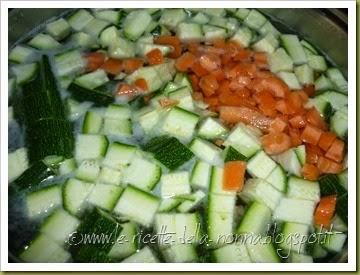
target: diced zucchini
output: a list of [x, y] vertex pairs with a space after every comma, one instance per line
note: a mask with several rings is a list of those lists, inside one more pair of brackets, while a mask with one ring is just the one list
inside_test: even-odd
[[255, 132], [247, 126], [245, 124], [239, 123], [230, 133], [224, 143], [225, 146], [231, 146], [233, 147], [243, 155], [246, 157], [250, 157], [256, 153], [261, 147], [261, 145], [259, 137], [256, 132]]
[[51, 50], [59, 48], [61, 45], [60, 43], [51, 36], [46, 34], [40, 33], [39, 33], [28, 42], [28, 46], [29, 45], [40, 50]]
[[10, 52], [9, 55], [9, 60], [16, 63], [26, 63], [34, 61], [34, 60], [36, 57], [36, 51], [33, 49], [32, 48], [20, 45], [16, 45]]
[[212, 251], [212, 257], [214, 258], [215, 262], [222, 263], [247, 263], [251, 262], [249, 255], [247, 251], [246, 245], [241, 242], [236, 242], [234, 243], [225, 245], [225, 246], [219, 248]]
[[143, 147], [145, 151], [153, 153], [155, 159], [156, 159], [169, 169], [173, 170], [179, 167], [188, 161], [194, 156], [192, 152], [178, 140], [175, 137], [161, 136], [152, 139]]
[[201, 24], [191, 23], [182, 22], [178, 24], [176, 33], [180, 40], [184, 42], [201, 41], [202, 41], [204, 36], [203, 35]]
[[326, 61], [324, 57], [319, 55], [310, 55], [312, 56], [308, 56], [308, 65], [315, 71], [319, 72], [323, 72], [327, 70], [327, 66]]
[[301, 86], [295, 74], [291, 72], [278, 72], [277, 75], [286, 83], [289, 88], [293, 90], [297, 90], [301, 89]]
[[58, 209], [47, 218], [41, 226], [40, 231], [62, 246], [69, 242], [69, 238], [76, 229], [80, 223], [78, 219], [62, 209]]
[[297, 65], [301, 65], [307, 63], [307, 57], [301, 44], [297, 36], [296, 35], [288, 34], [284, 34], [280, 36], [280, 38], [284, 47], [292, 59], [294, 64]]
[[236, 42], [245, 47], [247, 47], [249, 46], [251, 41], [252, 41], [253, 36], [252, 31], [248, 28], [244, 26], [242, 27], [240, 27], [230, 40], [232, 40]]
[[276, 208], [280, 201], [283, 196], [283, 194], [266, 181], [262, 179], [248, 179], [245, 184], [243, 189], [239, 195], [245, 202], [256, 201], [264, 204], [272, 210], [276, 209]]
[[301, 165], [303, 166], [306, 162], [306, 149], [305, 145], [300, 145], [294, 148], [294, 149], [297, 156], [299, 160]]
[[100, 42], [103, 47], [107, 47], [112, 44], [115, 40], [119, 39], [120, 35], [120, 33], [118, 29], [114, 26], [109, 26], [111, 27], [108, 27], [102, 31], [99, 38], [100, 40]]
[[301, 164], [295, 150], [294, 149], [290, 149], [280, 154], [276, 155], [273, 156], [273, 159], [277, 162], [290, 174], [297, 175], [295, 176], [301, 177]]
[[292, 176], [292, 177], [289, 178], [288, 183], [287, 193], [287, 197], [292, 198], [308, 200], [311, 200], [315, 202], [319, 202], [320, 198], [320, 189], [319, 184], [318, 182], [310, 181]]
[[95, 111], [87, 111], [85, 115], [83, 124], [82, 128], [82, 132], [85, 134], [99, 134], [103, 124], [103, 119], [100, 113]]
[[79, 161], [87, 159], [96, 159], [101, 157], [105, 155], [108, 145], [108, 141], [106, 137], [102, 135], [83, 134], [79, 134], [76, 139], [75, 152], [75, 158]]
[[61, 205], [62, 201], [61, 192], [61, 185], [52, 185], [30, 193], [26, 197], [26, 202], [27, 216], [30, 218], [35, 218], [41, 215], [46, 214], [50, 212], [55, 208]]
[[16, 84], [18, 85], [22, 85], [32, 80], [36, 75], [38, 71], [38, 64], [36, 63], [32, 63], [28, 64], [23, 64], [15, 65], [11, 67], [11, 70], [16, 78]]
[[91, 182], [95, 181], [98, 177], [100, 172], [100, 167], [99, 162], [93, 159], [87, 159], [82, 161], [75, 173], [75, 177], [81, 180]]
[[20, 255], [19, 258], [25, 262], [32, 263], [63, 263], [68, 262], [71, 258], [71, 254], [54, 241], [52, 240], [44, 234], [38, 234]]
[[160, 16], [159, 22], [160, 24], [165, 26], [173, 30], [175, 30], [179, 23], [185, 20], [186, 18], [186, 14], [183, 9], [165, 9], [162, 13], [161, 18]]
[[151, 191], [159, 181], [161, 176], [161, 170], [160, 166], [153, 162], [143, 157], [139, 156], [135, 156], [131, 161], [129, 165], [125, 169], [123, 175], [123, 179], [122, 181], [126, 184], [131, 184], [137, 187], [146, 191]]
[[236, 230], [236, 234], [243, 234], [243, 233], [247, 234], [262, 235], [266, 234], [270, 230], [271, 222], [271, 209], [267, 207], [267, 206], [256, 201], [254, 201], [250, 205], [241, 219], [240, 223]]
[[309, 85], [314, 83], [314, 73], [312, 68], [307, 64], [305, 64], [295, 67], [294, 71], [297, 78], [301, 85]]
[[206, 196], [206, 195], [203, 191], [199, 190], [197, 190], [197, 191], [193, 193], [188, 197], [192, 199], [191, 200], [185, 200], [177, 207], [177, 211], [183, 213], [191, 211], [198, 207], [204, 200]]
[[280, 261], [279, 255], [278, 255], [276, 250], [271, 242], [269, 242], [269, 238], [267, 237], [263, 237], [258, 241], [251, 241], [251, 240], [246, 243], [247, 250], [249, 254], [252, 263], [279, 263]]
[[132, 40], [137, 40], [144, 32], [148, 25], [152, 20], [151, 16], [150, 16], [146, 10], [137, 10], [129, 13], [126, 17], [123, 24], [124, 35], [129, 39]]
[[120, 260], [125, 258], [133, 254], [136, 254], [138, 247], [137, 239], [136, 238], [137, 230], [136, 225], [132, 222], [128, 222], [126, 223], [122, 223], [121, 225], [122, 229], [120, 234], [118, 238], [111, 249], [108, 254], [109, 257], [116, 260]]
[[130, 58], [135, 56], [135, 44], [130, 41], [121, 37], [117, 37], [115, 41], [114, 39], [108, 46], [108, 55], [113, 58], [121, 59], [126, 58]]
[[262, 35], [271, 34], [275, 37], [278, 38], [280, 36], [280, 32], [276, 29], [270, 21], [267, 21], [259, 30], [259, 31]]
[[100, 183], [115, 185], [120, 185], [121, 183], [122, 176], [122, 172], [117, 170], [106, 167], [102, 167], [98, 179]]
[[325, 239], [323, 247], [332, 252], [338, 253], [341, 252], [346, 241], [347, 237], [347, 235], [343, 233], [333, 232], [330, 233], [329, 232], [325, 238]]
[[249, 27], [253, 29], [258, 30], [267, 22], [267, 20], [264, 15], [263, 15], [258, 11], [252, 8], [244, 20], [243, 23]]
[[189, 172], [181, 171], [162, 175], [161, 180], [161, 197], [164, 198], [170, 198], [182, 195], [190, 194], [191, 190], [190, 185], [190, 177]]
[[109, 81], [109, 80], [105, 71], [101, 69], [98, 69], [98, 70], [82, 75], [74, 80], [75, 83], [80, 86], [91, 90], [96, 88], [104, 84]]
[[72, 172], [77, 168], [75, 159], [71, 158], [72, 159], [67, 159], [61, 162], [59, 166], [59, 174], [62, 175], [68, 174]]
[[156, 212], [160, 204], [159, 198], [153, 195], [135, 187], [131, 185], [128, 185], [123, 192], [119, 200], [114, 209], [115, 213], [123, 215], [128, 218], [135, 222], [147, 227], [151, 226]]
[[313, 223], [313, 215], [315, 208], [316, 204], [314, 201], [297, 199], [287, 198], [283, 197], [280, 201], [279, 205], [276, 208], [273, 215], [275, 220], [299, 223], [310, 225]]
[[186, 140], [190, 140], [193, 135], [195, 130], [195, 126], [196, 126], [199, 120], [199, 116], [197, 114], [190, 112], [178, 107], [174, 107], [168, 114], [164, 121], [162, 128], [163, 132], [174, 136], [180, 139]]
[[91, 183], [86, 182], [75, 179], [69, 179], [65, 184], [63, 190], [63, 205], [65, 210], [66, 210], [73, 215], [78, 215], [82, 213], [85, 207], [85, 201], [95, 185]]
[[145, 246], [145, 247], [138, 251], [122, 261], [124, 263], [159, 263], [159, 259], [155, 256], [154, 252], [147, 246]]
[[121, 170], [124, 166], [129, 164], [134, 156], [135, 152], [138, 151], [136, 147], [131, 145], [115, 142], [111, 144], [106, 152], [105, 159], [104, 157], [103, 165], [105, 165], [109, 167], [114, 169]]
[[271, 33], [269, 33], [252, 45], [252, 47], [255, 51], [264, 52], [270, 54], [271, 54], [278, 48], [279, 44], [278, 39]]
[[72, 34], [70, 38], [71, 43], [76, 49], [77, 47], [84, 48], [98, 48], [98, 46], [96, 43], [96, 38], [84, 32], [79, 32]]
[[335, 68], [329, 68], [326, 72], [327, 77], [329, 78], [331, 82], [335, 85], [336, 90], [337, 90], [340, 92], [347, 93], [348, 89], [348, 85], [347, 81], [339, 69]]
[[88, 197], [87, 200], [89, 203], [94, 205], [100, 208], [108, 211], [112, 211], [116, 204], [120, 196], [123, 189], [123, 188], [119, 186], [106, 184], [96, 183]]
[[289, 222], [285, 222], [282, 229], [282, 233], [285, 241], [280, 243], [280, 247], [286, 251], [285, 254], [290, 250], [296, 253], [304, 253], [306, 248], [306, 244], [304, 241], [308, 240], [309, 230], [309, 225], [299, 223]]
[[212, 143], [209, 142], [205, 140], [199, 138], [195, 138], [191, 143], [190, 146], [190, 150], [200, 159], [211, 164], [219, 164], [221, 160], [221, 149]]
[[122, 17], [122, 12], [120, 11], [114, 10], [110, 10], [104, 9], [106, 10], [99, 10], [94, 12], [94, 16], [97, 18], [107, 21], [115, 25], [117, 25], [119, 24]]
[[79, 10], [68, 18], [68, 22], [72, 28], [76, 31], [80, 31], [81, 30], [94, 18], [87, 10], [82, 9], [80, 10]]
[[223, 168], [215, 166], [212, 166], [211, 170], [209, 188], [209, 192], [211, 192], [213, 194], [218, 194], [234, 196], [234, 192], [232, 191], [223, 190]]
[[292, 71], [293, 69], [293, 62], [291, 58], [286, 52], [283, 48], [278, 48], [277, 50], [268, 56], [268, 61], [270, 69], [273, 73], [276, 73], [282, 71]]
[[227, 32], [225, 28], [209, 25], [203, 25], [202, 28], [202, 30], [204, 34], [204, 39], [206, 42], [210, 42], [215, 40], [218, 39], [225, 39], [227, 35]]
[[211, 165], [203, 161], [197, 161], [193, 168], [191, 175], [190, 180], [192, 187], [201, 189], [206, 190], [208, 190], [211, 171]]
[[69, 35], [71, 31], [71, 27], [67, 21], [65, 19], [61, 18], [57, 20], [49, 23], [46, 26], [46, 31], [57, 40], [61, 40]]
[[276, 164], [264, 151], [260, 151], [248, 161], [247, 166], [247, 170], [252, 177], [258, 177], [256, 178], [266, 179], [275, 168]]
[[132, 133], [132, 124], [130, 119], [113, 119], [105, 118], [104, 121], [103, 129], [103, 133], [106, 135], [123, 136], [131, 137]]
[[82, 55], [79, 50], [72, 50], [55, 56], [54, 60], [55, 70], [56, 74], [61, 77], [64, 76], [73, 75], [83, 71], [85, 69], [86, 65], [86, 61], [84, 57]]
[[12, 182], [16, 179], [29, 167], [29, 163], [27, 155], [27, 151], [25, 147], [22, 147], [11, 153], [9, 153], [8, 158], [8, 182]]
[[197, 255], [195, 247], [191, 244], [183, 243], [185, 244], [181, 244], [173, 245], [167, 248], [163, 249], [162, 253], [166, 261], [166, 262], [177, 263], [194, 263], [198, 261], [198, 255]]
[[284, 170], [280, 165], [276, 165], [276, 166], [265, 180], [277, 189], [282, 192], [286, 192], [287, 186], [287, 178], [286, 174]]

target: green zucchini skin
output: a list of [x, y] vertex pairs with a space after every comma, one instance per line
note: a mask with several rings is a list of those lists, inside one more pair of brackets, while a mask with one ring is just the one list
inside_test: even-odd
[[65, 109], [59, 92], [56, 85], [56, 81], [52, 71], [48, 57], [44, 55], [39, 63], [39, 68], [37, 76], [31, 81], [23, 86], [22, 99], [22, 106], [25, 119], [25, 138], [27, 145], [30, 164], [43, 159], [45, 156], [55, 155], [62, 156], [68, 158], [72, 157], [74, 145], [74, 141], [71, 126], [66, 118]]
[[71, 126], [69, 122], [65, 120], [49, 119], [43, 119], [39, 120], [32, 125], [26, 129], [26, 141], [28, 145], [28, 154], [30, 162], [36, 161], [52, 155], [62, 156], [66, 158], [71, 158], [73, 154], [74, 142]]
[[[73, 238], [70, 244], [70, 251], [75, 262], [111, 262], [111, 259], [107, 255], [120, 234], [122, 229], [121, 225], [109, 214], [104, 211], [97, 208], [94, 208], [91, 212], [87, 213], [81, 223], [77, 230], [71, 238]], [[96, 238], [101, 238], [105, 237], [103, 242], [97, 240]], [[107, 242], [105, 239], [109, 238]]]
[[18, 178], [10, 185], [9, 186], [9, 196], [12, 196], [18, 193], [27, 189], [32, 189], [37, 186], [42, 182], [50, 177], [55, 175], [55, 172], [50, 168], [42, 161], [40, 160], [41, 161], [34, 162], [28, 169], [24, 171], [22, 175]]
[[245, 161], [248, 159], [245, 156], [240, 153], [234, 148], [231, 145], [226, 152], [225, 160], [224, 160], [225, 162], [234, 161]]
[[164, 136], [160, 136], [152, 139], [143, 147], [144, 150], [150, 152], [154, 154], [154, 158], [161, 162], [165, 166], [170, 170], [174, 170], [186, 162], [193, 158], [194, 154], [184, 145], [175, 137]]
[[111, 94], [95, 89], [91, 90], [80, 86], [73, 82], [68, 88], [73, 98], [81, 102], [84, 101], [89, 101], [94, 102], [95, 107], [96, 106], [106, 106], [114, 102], [114, 98]]

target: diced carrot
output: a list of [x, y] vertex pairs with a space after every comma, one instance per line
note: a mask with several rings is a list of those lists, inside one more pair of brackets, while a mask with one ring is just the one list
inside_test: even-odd
[[322, 130], [326, 130], [327, 129], [327, 125], [323, 118], [322, 118], [320, 114], [315, 107], [313, 107], [307, 111], [306, 115], [306, 119], [309, 123]]
[[203, 100], [203, 94], [200, 92], [196, 92], [196, 91], [192, 93], [192, 95], [193, 99], [199, 101]]
[[220, 109], [220, 118], [224, 121], [228, 123], [234, 123], [243, 122], [243, 123], [251, 125], [260, 129], [264, 131], [266, 131], [270, 125], [272, 119], [265, 116], [259, 112], [248, 107], [239, 107], [225, 106], [221, 106]]
[[308, 85], [304, 87], [303, 90], [309, 97], [313, 96], [315, 92], [315, 86], [313, 85]]
[[144, 62], [142, 59], [136, 58], [128, 58], [123, 60], [123, 66], [125, 73], [129, 74], [133, 72], [143, 66]]
[[208, 71], [210, 72], [211, 71], [218, 69], [221, 65], [221, 60], [219, 56], [214, 54], [208, 53], [207, 54], [203, 54], [199, 57], [199, 61], [200, 65]]
[[332, 132], [323, 132], [321, 135], [318, 145], [322, 150], [327, 151], [336, 138], [336, 134]]
[[146, 55], [149, 65], [153, 65], [162, 64], [164, 61], [163, 55], [160, 49], [156, 48], [146, 54]]
[[196, 55], [198, 53], [200, 45], [198, 42], [193, 42], [195, 41], [191, 42], [187, 45], [187, 47], [188, 51], [193, 54]]
[[253, 51], [252, 51], [248, 49], [241, 49], [236, 53], [237, 54], [233, 56], [233, 60], [236, 61], [250, 61], [250, 60], [254, 55]]
[[266, 153], [271, 155], [278, 154], [279, 154], [291, 148], [291, 140], [289, 136], [287, 134], [283, 133], [269, 133], [269, 134], [262, 136], [261, 141], [263, 146]]
[[228, 40], [225, 45], [225, 46], [224, 50], [233, 57], [244, 47], [237, 42], [232, 40]]
[[194, 62], [191, 66], [191, 70], [199, 77], [200, 77], [204, 76], [208, 74], [208, 71], [204, 68], [202, 67], [198, 61]]
[[222, 69], [217, 69], [211, 72], [211, 74], [215, 76], [216, 80], [219, 82], [223, 81], [225, 79], [225, 75]]
[[148, 91], [148, 86], [146, 80], [142, 78], [137, 79], [134, 83], [135, 87], [140, 91], [144, 92]]
[[287, 101], [290, 107], [295, 113], [299, 112], [302, 107], [302, 99], [299, 93], [297, 92], [289, 92], [287, 95]]
[[342, 164], [335, 162], [325, 157], [320, 156], [317, 163], [317, 166], [320, 172], [323, 173], [336, 174], [340, 173], [343, 169], [343, 168]]
[[302, 168], [302, 174], [305, 179], [313, 181], [317, 180], [319, 176], [319, 172], [318, 168], [314, 165], [313, 164], [305, 163], [303, 167]]
[[219, 100], [217, 96], [211, 96], [213, 97], [208, 97], [204, 98], [205, 103], [206, 103], [211, 107], [215, 107], [219, 105]]
[[322, 130], [311, 125], [307, 124], [303, 131], [302, 130], [301, 139], [302, 141], [308, 143], [315, 145], [317, 145], [323, 132]]
[[174, 106], [178, 104], [179, 102], [180, 101], [168, 98], [161, 98], [163, 99], [159, 99], [159, 103], [161, 107], [165, 107], [165, 108]]
[[188, 74], [188, 77], [190, 81], [191, 85], [192, 88], [194, 92], [198, 92], [200, 90], [199, 83], [199, 78], [194, 74]]
[[287, 124], [285, 121], [278, 117], [271, 122], [269, 129], [269, 132], [272, 133], [279, 133], [284, 131], [288, 125]]
[[302, 144], [302, 141], [300, 137], [300, 133], [299, 129], [293, 128], [289, 128], [289, 135], [291, 139], [291, 143], [293, 147], [296, 147]]
[[262, 69], [266, 69], [268, 67], [267, 56], [265, 53], [260, 52], [256, 52], [255, 54], [254, 52], [253, 59], [254, 57], [254, 62], [257, 66], [258, 67]]
[[323, 156], [323, 151], [317, 146], [309, 144], [306, 144], [306, 162], [312, 164], [317, 164], [318, 161], [321, 156]]
[[289, 93], [289, 89], [285, 82], [279, 78], [275, 77], [269, 77], [261, 79], [255, 84], [253, 88], [257, 91], [267, 90], [271, 92], [275, 97], [283, 98]]
[[226, 41], [223, 39], [220, 38], [212, 40], [212, 43], [215, 48], [217, 48], [224, 49], [226, 45]]
[[105, 55], [104, 53], [98, 52], [93, 52], [91, 53], [87, 53], [85, 56], [87, 64], [86, 65], [86, 71], [89, 72], [97, 70], [105, 61], [106, 56]]
[[296, 91], [299, 95], [303, 102], [303, 104], [307, 102], [309, 97], [305, 91], [301, 90], [297, 91]]
[[214, 75], [208, 74], [210, 75], [202, 76], [199, 82], [199, 86], [202, 90], [205, 96], [210, 96], [214, 94], [219, 87], [219, 85]]
[[128, 85], [129, 84], [123, 84], [118, 87], [117, 92], [116, 94], [120, 96], [121, 95], [128, 95], [132, 96], [137, 94], [138, 93], [138, 89], [137, 91], [136, 87]]
[[283, 99], [276, 101], [276, 107], [275, 105], [276, 110], [283, 114], [287, 115], [290, 114], [294, 114], [295, 112], [295, 110], [290, 105], [287, 100]]
[[289, 120], [290, 125], [294, 128], [298, 129], [303, 128], [306, 126], [306, 122], [304, 117], [301, 115], [297, 115], [293, 117]]
[[181, 54], [181, 42], [178, 37], [169, 35], [165, 35], [163, 36], [159, 36], [154, 39], [154, 43], [156, 44], [165, 45], [169, 45], [173, 47], [173, 49], [171, 53], [170, 52], [169, 57], [174, 58], [178, 58]]
[[271, 92], [267, 91], [261, 91], [263, 92], [256, 93], [253, 97], [255, 100], [259, 105], [259, 109], [266, 115], [272, 117], [276, 116], [277, 113], [276, 106], [277, 103], [273, 96]]
[[252, 79], [248, 76], [240, 75], [239, 76], [231, 80], [230, 85], [230, 87], [229, 87], [232, 91], [236, 91], [240, 89], [244, 89], [246, 86], [250, 84], [251, 80]]
[[225, 93], [229, 93], [231, 92], [230, 87], [230, 81], [226, 79], [222, 81], [219, 84], [218, 93], [220, 94]]
[[175, 66], [178, 71], [184, 72], [191, 68], [196, 59], [196, 58], [193, 54], [189, 52], [185, 52], [184, 54], [179, 57], [176, 61]]
[[326, 157], [339, 163], [340, 161], [341, 163], [344, 157], [344, 153], [345, 145], [343, 141], [339, 139], [335, 139], [326, 153], [325, 156]]
[[102, 64], [101, 69], [102, 69], [109, 74], [114, 75], [116, 75], [123, 71], [123, 63], [121, 60], [117, 59], [109, 58]]
[[229, 106], [242, 106], [244, 100], [243, 99], [243, 98], [234, 93], [229, 91], [230, 92], [227, 92], [219, 94], [219, 100], [222, 105]]
[[336, 195], [332, 195], [324, 197], [321, 198], [319, 203], [316, 208], [314, 215], [314, 221], [315, 225], [319, 226], [323, 226], [325, 228], [329, 229], [331, 221], [335, 213], [337, 200]]
[[230, 70], [225, 72], [226, 77], [232, 79], [233, 79], [239, 76], [243, 76], [254, 77], [257, 70], [256, 65], [252, 63], [239, 63]]
[[223, 180], [223, 189], [229, 191], [241, 191], [243, 187], [244, 183], [244, 179], [246, 167], [246, 162], [242, 161], [230, 161], [225, 163], [224, 167]]

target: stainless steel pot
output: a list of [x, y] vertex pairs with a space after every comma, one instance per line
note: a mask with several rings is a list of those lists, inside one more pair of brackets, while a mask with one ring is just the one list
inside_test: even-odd
[[[300, 9], [287, 8], [281, 9], [265, 8], [260, 10], [269, 17], [276, 26], [283, 31], [296, 33], [306, 39], [325, 55], [335, 66], [339, 67], [343, 74], [347, 76], [348, 56], [347, 47], [348, 43], [347, 26], [347, 15], [346, 10], [332, 9]], [[71, 9], [61, 9], [55, 8], [53, 9], [14, 9], [9, 12], [9, 49], [15, 44], [27, 39], [31, 34], [35, 33], [44, 26], [47, 21], [71, 12]], [[347, 247], [345, 247], [343, 252], [328, 260], [334, 262], [347, 262], [347, 255], [348, 257]], [[19, 261], [12, 254], [9, 250], [10, 261]]]

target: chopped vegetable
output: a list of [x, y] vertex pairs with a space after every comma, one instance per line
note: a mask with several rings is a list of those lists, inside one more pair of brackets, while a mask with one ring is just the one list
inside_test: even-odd
[[337, 198], [335, 194], [330, 196], [322, 197], [317, 207], [316, 208], [314, 216], [315, 224], [319, 226], [324, 226], [325, 228], [329, 228], [330, 224], [335, 212]]
[[246, 168], [246, 162], [242, 161], [229, 161], [224, 164], [223, 184], [223, 189], [229, 191], [241, 191], [243, 187], [244, 183], [244, 179]]

